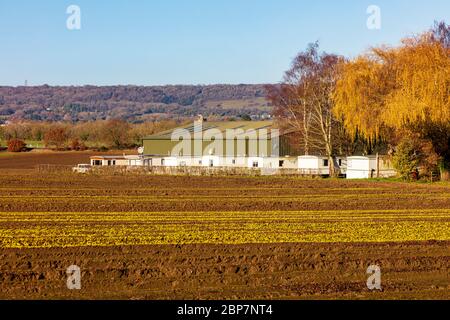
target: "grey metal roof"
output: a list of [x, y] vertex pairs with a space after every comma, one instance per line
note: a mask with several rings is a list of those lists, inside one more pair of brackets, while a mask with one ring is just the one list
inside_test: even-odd
[[[270, 129], [277, 129], [274, 125], [274, 121], [229, 121], [225, 122], [202, 122], [201, 132], [213, 129], [217, 130], [225, 134], [227, 130], [243, 130], [244, 132], [248, 132], [253, 130], [257, 131], [259, 130], [266, 129], [270, 131]], [[143, 140], [171, 140], [173, 132], [178, 129], [186, 130], [190, 133], [194, 133], [197, 128], [196, 128], [194, 124], [188, 124], [190, 125], [183, 126], [169, 130], [164, 131], [155, 135], [145, 137]]]

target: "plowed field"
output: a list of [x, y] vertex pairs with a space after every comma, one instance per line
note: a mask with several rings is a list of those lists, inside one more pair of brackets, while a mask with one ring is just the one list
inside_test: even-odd
[[[49, 298], [202, 299], [268, 299], [335, 299], [339, 298], [382, 299], [425, 298], [450, 299], [450, 184], [413, 184], [390, 182], [333, 180], [311, 180], [292, 177], [246, 177], [114, 176], [58, 174], [40, 175], [32, 170], [8, 170], [0, 171], [0, 298], [25, 299]], [[66, 288], [66, 267], [77, 264], [82, 270], [82, 289], [73, 291]], [[382, 271], [382, 292], [367, 290], [367, 266], [378, 264]]]

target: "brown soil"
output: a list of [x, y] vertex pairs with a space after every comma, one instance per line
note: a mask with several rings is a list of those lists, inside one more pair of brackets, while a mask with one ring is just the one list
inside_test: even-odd
[[293, 177], [211, 177], [161, 176], [115, 176], [64, 174], [41, 175], [32, 170], [7, 170], [0, 173], [0, 211], [12, 212], [17, 211], [88, 212], [105, 211], [124, 212], [187, 211], [267, 211], [322, 210], [421, 209], [450, 208], [450, 184], [415, 184], [383, 182], [335, 180], [326, 180], [322, 179], [310, 180]]
[[[149, 246], [131, 247], [24, 249], [0, 249], [0, 299], [118, 299], [342, 299], [450, 299], [450, 242], [332, 244], [272, 244]], [[39, 175], [33, 170], [0, 170], [0, 212], [61, 212], [196, 211], [340, 210], [397, 209], [450, 209], [450, 184], [413, 184], [385, 182], [333, 180], [310, 180], [293, 177], [231, 177], [101, 176], [68, 174]], [[381, 266], [383, 292], [370, 292], [366, 286], [366, 268], [373, 263]], [[81, 292], [66, 289], [66, 268], [73, 264], [79, 265], [83, 273]], [[72, 158], [73, 164], [86, 161]], [[9, 223], [0, 220], [0, 228]], [[14, 165], [8, 159], [8, 168]], [[44, 163], [50, 163], [47, 156]]]
[[[426, 242], [420, 243], [364, 244], [315, 244], [227, 245], [200, 245], [54, 249], [16, 250], [3, 250], [0, 255], [0, 299], [46, 299], [50, 298], [75, 299], [450, 299], [450, 278], [449, 269], [450, 257], [449, 242]], [[374, 263], [381, 267], [382, 292], [368, 291], [366, 284], [367, 279], [366, 268]], [[68, 290], [66, 284], [66, 267], [77, 264], [82, 270], [82, 290]]]
[[[67, 165], [74, 166], [78, 164], [90, 162], [90, 157], [96, 155], [102, 155], [106, 154], [121, 155], [124, 151], [96, 152], [91, 151], [75, 152], [62, 152], [43, 151], [41, 152], [8, 153], [4, 152], [0, 155], [0, 169], [32, 169], [37, 165], [45, 164], [54, 165]], [[127, 154], [134, 152], [132, 151], [126, 151]]]

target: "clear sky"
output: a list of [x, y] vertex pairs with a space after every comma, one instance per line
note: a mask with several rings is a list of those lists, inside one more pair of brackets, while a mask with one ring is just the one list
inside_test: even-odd
[[[429, 28], [435, 20], [444, 20], [450, 23], [450, 0], [233, 0], [4, 0], [0, 0], [0, 85], [23, 85], [26, 79], [29, 85], [83, 85], [87, 84], [100, 85], [132, 84], [141, 85], [237, 83], [260, 83], [279, 82], [294, 56], [311, 42], [319, 40], [324, 50], [349, 56], [354, 56], [371, 46], [383, 43], [396, 45], [401, 37], [419, 32]], [[81, 30], [68, 30], [65, 23], [69, 16], [66, 12], [67, 7], [73, 4], [81, 8]], [[366, 11], [369, 5], [378, 5], [381, 10], [381, 30], [369, 30], [365, 24], [369, 16]]]

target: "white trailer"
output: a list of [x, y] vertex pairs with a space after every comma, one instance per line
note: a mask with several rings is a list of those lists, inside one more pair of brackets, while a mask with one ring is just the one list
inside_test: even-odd
[[299, 156], [298, 159], [298, 167], [300, 174], [309, 175], [330, 175], [330, 165], [328, 157], [322, 156]]
[[283, 169], [298, 169], [298, 158], [296, 157], [280, 157], [279, 160], [279, 167]]
[[384, 178], [395, 177], [397, 174], [396, 170], [392, 168], [391, 162], [387, 158], [383, 156], [353, 156], [351, 157], [347, 157], [347, 168], [346, 172], [347, 176], [347, 179], [367, 179], [381, 177], [379, 178]]
[[367, 179], [376, 177], [376, 169], [377, 171], [376, 159], [375, 157], [367, 156], [353, 156], [347, 158], [347, 179]]

